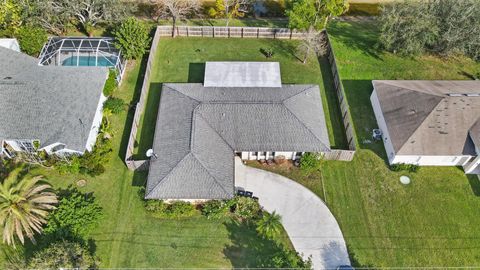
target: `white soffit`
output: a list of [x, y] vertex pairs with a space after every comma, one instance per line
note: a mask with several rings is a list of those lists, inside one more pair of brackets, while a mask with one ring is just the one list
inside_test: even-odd
[[281, 83], [280, 66], [278, 62], [206, 62], [204, 82], [204, 87], [281, 87]]

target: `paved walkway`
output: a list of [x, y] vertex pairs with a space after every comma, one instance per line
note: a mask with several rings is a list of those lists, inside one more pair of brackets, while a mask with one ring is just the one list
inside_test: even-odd
[[312, 192], [294, 181], [279, 175], [262, 170], [245, 166], [237, 156], [235, 162], [235, 178], [236, 186], [241, 187], [248, 191], [252, 191], [255, 196], [259, 197], [259, 203], [269, 212], [276, 211], [282, 218], [282, 223], [290, 238], [297, 252], [302, 253], [305, 258], [312, 255], [312, 261], [315, 269], [335, 269], [340, 265], [349, 265], [350, 263], [344, 239], [341, 231], [336, 220], [323, 201]]

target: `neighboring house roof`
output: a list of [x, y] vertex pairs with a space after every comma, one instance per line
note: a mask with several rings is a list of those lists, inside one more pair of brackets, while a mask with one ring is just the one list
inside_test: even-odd
[[204, 86], [207, 87], [281, 87], [281, 81], [280, 66], [278, 62], [206, 62], [205, 67], [205, 73]]
[[163, 84], [154, 140], [153, 150], [158, 157], [151, 160], [146, 193], [146, 198], [165, 199], [216, 199], [232, 197], [234, 193], [234, 151], [280, 151], [313, 152], [329, 151], [330, 147], [319, 87], [314, 85], [284, 85], [280, 88], [271, 88], [205, 87], [201, 84], [179, 84]]
[[99, 102], [108, 72], [108, 68], [96, 67], [73, 67], [51, 66], [38, 66], [38, 59], [29, 56], [12, 50], [0, 47], [0, 60], [4, 68], [0, 69], [0, 140], [9, 139], [39, 139], [42, 147], [59, 142], [65, 144], [68, 149], [81, 152], [85, 151], [88, 137]]
[[449, 155], [453, 156], [462, 155], [475, 155], [475, 149], [469, 131], [480, 118], [480, 81], [404, 81], [373, 81], [373, 83], [388, 130], [393, 147], [397, 155]]

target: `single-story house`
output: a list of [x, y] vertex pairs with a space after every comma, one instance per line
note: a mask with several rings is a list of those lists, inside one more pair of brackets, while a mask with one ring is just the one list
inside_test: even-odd
[[480, 173], [480, 81], [426, 81], [404, 80], [374, 80], [371, 101], [378, 125], [382, 132], [383, 141], [390, 165], [402, 163], [430, 166], [463, 166], [466, 173]]
[[0, 71], [0, 155], [11, 157], [15, 156], [17, 152], [34, 152], [43, 150], [50, 154], [62, 155], [75, 153], [80, 154], [92, 150], [101, 124], [103, 103], [106, 99], [103, 95], [103, 88], [108, 75], [108, 69], [104, 67], [84, 67], [40, 66], [37, 59], [17, 51], [0, 47], [0, 59], [2, 67]]
[[[278, 80], [269, 77], [280, 78], [279, 63], [221, 62], [206, 62], [205, 82], [211, 83], [211, 76], [222, 75], [215, 86], [206, 86], [200, 83], [168, 83], [163, 85], [153, 145], [154, 154], [151, 159], [146, 190], [146, 199], [170, 199], [191, 200], [224, 199], [234, 196], [235, 185], [234, 176], [234, 159], [236, 154], [243, 159], [270, 159], [281, 156], [286, 159], [297, 159], [305, 152], [315, 152], [319, 153], [331, 151], [319, 87], [315, 85], [278, 84]], [[228, 77], [232, 78], [223, 84], [221, 80]], [[232, 72], [243, 75], [231, 77]]]

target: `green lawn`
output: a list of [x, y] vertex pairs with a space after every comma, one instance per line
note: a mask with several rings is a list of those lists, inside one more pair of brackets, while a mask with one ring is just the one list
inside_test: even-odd
[[[85, 192], [93, 192], [104, 210], [104, 217], [100, 225], [92, 236], [96, 246], [96, 254], [101, 259], [101, 268], [127, 268], [131, 267], [140, 268], [208, 268], [255, 267], [255, 262], [257, 257], [269, 258], [275, 251], [270, 242], [259, 238], [256, 233], [254, 228], [234, 223], [227, 220], [209, 220], [202, 216], [178, 220], [159, 220], [148, 215], [144, 208], [140, 194], [146, 178], [146, 173], [134, 173], [126, 169], [123, 159], [133, 114], [133, 109], [111, 118], [114, 134], [113, 142], [114, 148], [111, 161], [105, 165], [106, 173], [97, 177], [91, 177], [83, 175], [59, 175], [55, 170], [39, 169], [31, 169], [30, 174], [42, 174], [56, 188], [74, 185], [80, 179], [86, 179], [88, 184], [80, 189]], [[137, 98], [142, 79], [138, 74], [142, 71], [139, 64], [131, 64], [121, 88], [114, 94], [129, 102]], [[282, 240], [289, 247], [289, 239], [284, 233]], [[2, 258], [0, 258], [0, 268], [3, 268]]]
[[[332, 89], [331, 74], [324, 59], [319, 60], [312, 54], [305, 65], [298, 60], [295, 51], [299, 41], [264, 39], [243, 39], [237, 38], [229, 39], [197, 38], [168, 38], [161, 38], [155, 60], [147, 103], [147, 113], [142, 120], [139, 134], [137, 138], [139, 144], [136, 149], [138, 158], [144, 157], [145, 151], [151, 148], [162, 82], [203, 82], [205, 61], [279, 61], [283, 83], [308, 84], [316, 84], [320, 86], [329, 132], [329, 136], [332, 147], [337, 148], [347, 147], [336, 95]], [[275, 53], [273, 58], [268, 59], [260, 52], [261, 48], [273, 47]]]
[[[271, 169], [298, 181], [311, 189], [325, 200], [337, 219], [344, 234], [354, 264], [361, 266], [388, 267], [463, 266], [480, 266], [480, 214], [480, 181], [475, 177], [465, 176], [461, 168], [449, 167], [422, 167], [417, 173], [397, 173], [389, 170], [384, 159], [384, 150], [381, 142], [369, 143], [371, 129], [377, 127], [369, 99], [372, 90], [371, 79], [467, 79], [480, 65], [461, 57], [442, 59], [431, 56], [404, 58], [375, 49], [378, 32], [375, 22], [337, 22], [332, 23], [328, 29], [333, 45], [340, 73], [350, 107], [360, 148], [352, 162], [324, 161], [320, 171], [307, 176], [295, 168], [289, 170], [275, 168]], [[399, 176], [403, 174], [411, 175], [412, 183], [408, 186], [401, 186]]]

